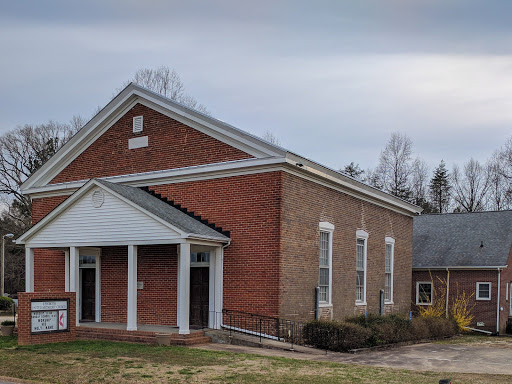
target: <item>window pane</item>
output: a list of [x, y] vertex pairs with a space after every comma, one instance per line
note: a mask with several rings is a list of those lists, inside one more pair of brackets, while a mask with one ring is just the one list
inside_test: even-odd
[[490, 288], [489, 284], [484, 284], [480, 283], [479, 286], [479, 294], [478, 292], [479, 298], [490, 298]]
[[386, 244], [385, 264], [385, 272], [391, 272], [392, 249], [392, 245], [390, 244]]
[[327, 302], [328, 300], [328, 287], [323, 286], [323, 287], [321, 286], [319, 290], [319, 301], [323, 302]]
[[432, 303], [432, 284], [430, 283], [420, 283], [418, 287], [418, 296], [419, 294], [418, 301], [420, 303], [424, 303], [424, 304], [428, 303]]
[[320, 278], [319, 285], [322, 286], [328, 286], [329, 284], [329, 269], [327, 268], [320, 268]]
[[320, 232], [320, 266], [328, 266], [329, 246], [329, 233], [325, 232]]
[[391, 299], [391, 275], [390, 273], [386, 273], [385, 278], [385, 287], [384, 298], [386, 301], [390, 301]]
[[356, 266], [356, 270], [360, 270], [364, 269], [364, 253], [365, 241], [362, 239], [357, 239], [357, 247]]
[[80, 255], [79, 258], [79, 266], [83, 266], [87, 265], [88, 266], [92, 266], [96, 264], [96, 256], [86, 255]]

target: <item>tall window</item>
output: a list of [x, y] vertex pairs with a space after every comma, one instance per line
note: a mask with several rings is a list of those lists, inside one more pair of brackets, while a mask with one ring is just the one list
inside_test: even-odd
[[326, 222], [322, 222], [319, 224], [320, 232], [319, 257], [319, 302], [323, 304], [331, 304], [332, 274], [332, 234], [335, 227], [331, 224]]
[[384, 301], [387, 303], [393, 303], [393, 278], [394, 256], [394, 239], [386, 236], [385, 243], [385, 278]]
[[366, 267], [367, 245], [367, 240], [368, 234], [363, 231], [357, 231], [356, 250], [356, 304], [362, 304], [366, 303]]
[[330, 270], [329, 265], [329, 232], [320, 232], [320, 260], [319, 264], [320, 268], [319, 283], [320, 293], [319, 291], [320, 298], [320, 302], [329, 302], [329, 297], [330, 281], [329, 274]]

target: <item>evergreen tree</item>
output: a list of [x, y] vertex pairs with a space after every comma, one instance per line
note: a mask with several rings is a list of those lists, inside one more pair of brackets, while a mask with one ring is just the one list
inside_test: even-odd
[[443, 213], [447, 212], [450, 201], [451, 196], [450, 195], [451, 186], [450, 184], [448, 171], [443, 160], [442, 159], [439, 165], [434, 171], [434, 174], [430, 182], [429, 188], [430, 192], [430, 196], [432, 201], [433, 212]]
[[349, 163], [351, 164], [345, 166], [343, 170], [341, 170], [341, 171], [350, 176], [359, 180], [361, 180], [362, 176], [365, 172], [364, 170], [360, 169], [359, 164], [354, 164], [354, 162]]

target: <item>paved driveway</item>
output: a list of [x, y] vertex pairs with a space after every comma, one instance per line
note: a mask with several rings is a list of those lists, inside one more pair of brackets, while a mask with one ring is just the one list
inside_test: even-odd
[[488, 343], [450, 344], [419, 344], [357, 354], [346, 354], [330, 352], [327, 353], [308, 348], [299, 348], [300, 352], [293, 352], [276, 349], [259, 348], [220, 344], [208, 344], [197, 347], [213, 350], [224, 350], [234, 352], [259, 354], [269, 356], [278, 356], [299, 359], [359, 364], [422, 371], [473, 373], [502, 374], [512, 375], [512, 340], [491, 338]]

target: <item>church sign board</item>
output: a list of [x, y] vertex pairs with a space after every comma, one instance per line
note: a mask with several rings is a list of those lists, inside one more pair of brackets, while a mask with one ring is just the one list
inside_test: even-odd
[[31, 300], [31, 333], [43, 333], [68, 331], [69, 298], [62, 300]]

